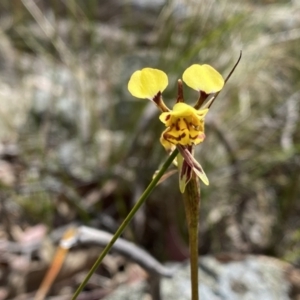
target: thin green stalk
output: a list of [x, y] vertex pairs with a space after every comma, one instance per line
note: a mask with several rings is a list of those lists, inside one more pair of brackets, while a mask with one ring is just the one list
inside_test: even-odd
[[194, 173], [192, 178], [187, 185], [183, 194], [186, 215], [189, 235], [190, 260], [191, 276], [191, 288], [192, 300], [199, 300], [198, 281], [198, 225], [199, 221], [200, 199], [200, 186], [198, 177]]
[[178, 154], [178, 150], [176, 148], [165, 162], [162, 167], [160, 171], [158, 172], [156, 176], [150, 183], [135, 205], [129, 213], [111, 240], [108, 244], [104, 249], [91, 269], [72, 297], [72, 300], [75, 300], [80, 294], [90, 278], [97, 269], [101, 263], [104, 258], [111, 249], [113, 245], [123, 232], [138, 210], [143, 204], [148, 197], [150, 195], [161, 178], [173, 161]]

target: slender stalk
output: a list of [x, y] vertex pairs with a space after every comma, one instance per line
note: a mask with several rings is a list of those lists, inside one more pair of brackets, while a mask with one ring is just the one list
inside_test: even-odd
[[183, 194], [186, 215], [188, 227], [189, 235], [190, 260], [191, 278], [191, 288], [192, 300], [199, 300], [198, 281], [198, 225], [199, 221], [200, 199], [200, 186], [198, 177], [194, 173], [191, 179], [187, 185]]
[[111, 249], [113, 245], [123, 232], [129, 223], [133, 218], [135, 214], [145, 201], [152, 192], [162, 176], [178, 154], [178, 150], [176, 148], [165, 162], [162, 167], [155, 177], [150, 183], [137, 202], [118, 229], [112, 239], [104, 249], [91, 269], [72, 297], [72, 300], [76, 300], [79, 295], [87, 283], [90, 278], [97, 269], [101, 263], [104, 258]]

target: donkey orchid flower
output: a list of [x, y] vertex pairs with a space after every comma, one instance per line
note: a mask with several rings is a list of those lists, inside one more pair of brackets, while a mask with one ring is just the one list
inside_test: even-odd
[[202, 65], [194, 64], [185, 70], [183, 74], [183, 81], [190, 87], [199, 92], [199, 97], [194, 107], [184, 103], [182, 81], [178, 79], [178, 92], [177, 101], [172, 110], [167, 107], [164, 102], [162, 97], [162, 93], [168, 85], [168, 76], [162, 71], [157, 69], [147, 68], [134, 72], [131, 77], [128, 84], [128, 90], [134, 97], [152, 100], [162, 112], [159, 119], [166, 127], [161, 136], [160, 141], [164, 148], [170, 153], [177, 147], [179, 151], [176, 162], [179, 172], [179, 183], [180, 191], [183, 193], [187, 184], [191, 178], [193, 171], [207, 186], [209, 182], [201, 166], [194, 158], [194, 146], [203, 142], [205, 138], [204, 127], [204, 119], [209, 109], [199, 109], [209, 96], [218, 92], [224, 87], [224, 80], [220, 73], [209, 65]]

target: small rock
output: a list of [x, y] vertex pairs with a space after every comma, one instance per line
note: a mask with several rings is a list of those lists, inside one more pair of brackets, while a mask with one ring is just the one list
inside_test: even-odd
[[[255, 256], [248, 255], [236, 260], [233, 259], [225, 263], [218, 260], [212, 256], [205, 256], [200, 259], [199, 268], [200, 279], [199, 290], [201, 300], [273, 300], [275, 299], [286, 300], [290, 299], [289, 294], [291, 286], [286, 277], [283, 265], [275, 263], [275, 259], [271, 259], [267, 257]], [[163, 278], [161, 282], [161, 292], [163, 300], [191, 300], [190, 287], [190, 271], [189, 262], [182, 264], [172, 264], [177, 270], [172, 278]], [[110, 295], [105, 298], [105, 300], [115, 300], [120, 299], [124, 300], [143, 299], [146, 295], [146, 285], [140, 283], [132, 286], [122, 286]]]

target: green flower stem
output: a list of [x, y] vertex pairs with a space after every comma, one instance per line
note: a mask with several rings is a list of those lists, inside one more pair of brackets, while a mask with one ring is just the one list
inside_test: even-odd
[[200, 201], [200, 188], [199, 179], [193, 171], [193, 176], [187, 185], [183, 194], [186, 215], [189, 234], [190, 261], [191, 275], [191, 284], [192, 300], [199, 300], [198, 281], [198, 225], [199, 221]]
[[75, 300], [80, 294], [90, 278], [97, 269], [101, 263], [104, 258], [111, 249], [113, 245], [123, 232], [129, 223], [133, 218], [135, 214], [145, 201], [152, 192], [159, 181], [168, 168], [176, 157], [178, 153], [178, 149], [175, 149], [165, 162], [160, 170], [155, 177], [150, 183], [135, 205], [129, 213], [114, 235], [112, 239], [104, 249], [91, 269], [72, 297], [72, 300]]

